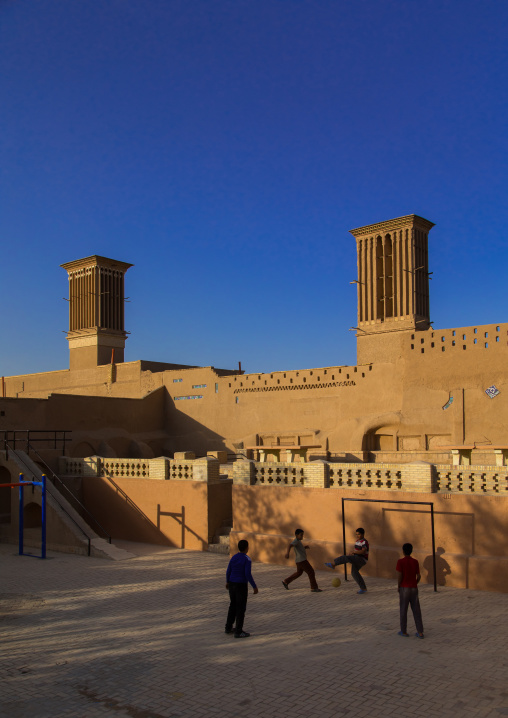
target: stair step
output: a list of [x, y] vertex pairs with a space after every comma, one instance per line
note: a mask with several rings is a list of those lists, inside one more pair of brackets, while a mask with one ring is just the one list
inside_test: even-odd
[[229, 555], [229, 542], [226, 546], [226, 544], [218, 543], [210, 543], [208, 546], [208, 551], [214, 553], [222, 554], [225, 555]]

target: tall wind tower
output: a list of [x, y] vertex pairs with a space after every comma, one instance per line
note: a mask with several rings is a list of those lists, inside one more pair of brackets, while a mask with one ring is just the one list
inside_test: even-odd
[[359, 357], [361, 347], [374, 347], [375, 343], [363, 341], [370, 335], [406, 330], [417, 331], [430, 329], [428, 250], [428, 233], [435, 224], [417, 215], [412, 214], [406, 216], [350, 230], [356, 239], [358, 272], [358, 347]]
[[127, 270], [134, 265], [95, 255], [60, 265], [68, 272], [69, 286], [69, 330], [67, 336], [69, 344], [71, 370], [87, 369], [113, 362], [124, 362], [124, 349], [127, 336], [124, 326], [124, 276]]

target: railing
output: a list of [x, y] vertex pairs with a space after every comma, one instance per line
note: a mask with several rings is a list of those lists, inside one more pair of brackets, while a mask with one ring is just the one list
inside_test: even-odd
[[[74, 524], [85, 537], [87, 541], [88, 546], [87, 555], [90, 556], [91, 554], [91, 538], [84, 530], [75, 520], [68, 512], [65, 508], [58, 500], [57, 496], [49, 490], [49, 484], [46, 483], [46, 490], [50, 495], [55, 502], [66, 515]], [[16, 459], [22, 463], [26, 468], [30, 474], [33, 474], [31, 467], [24, 461], [23, 457], [16, 454]], [[6, 454], [9, 448], [13, 452], [16, 450], [9, 446], [6, 450]]]
[[291, 464], [277, 464], [272, 467], [268, 464], [263, 462], [253, 462], [254, 481], [254, 485], [276, 485], [303, 486], [305, 482], [304, 471], [303, 465], [296, 466]]
[[46, 474], [55, 485], [55, 487], [58, 483], [58, 488], [64, 490], [66, 498], [70, 497], [74, 503], [78, 505], [79, 507], [78, 513], [84, 513], [89, 520], [102, 532], [104, 538], [111, 544], [112, 538], [96, 518], [75, 495], [65, 483], [47, 464], [42, 458], [35, 448], [30, 445], [28, 446], [37, 457], [38, 462], [44, 466]]
[[463, 466], [451, 467], [447, 465], [436, 465], [436, 490], [440, 493], [472, 493], [479, 494], [484, 493], [508, 495], [508, 467], [501, 467], [497, 468], [486, 466]]
[[357, 488], [379, 489], [383, 490], [390, 489], [400, 490], [403, 488], [402, 481], [402, 472], [391, 467], [384, 467], [381, 465], [373, 465], [367, 466], [363, 464], [344, 465], [329, 463], [329, 484], [330, 488]]
[[65, 445], [71, 441], [70, 436], [72, 432], [68, 430], [6, 430], [0, 432], [0, 443], [3, 443], [5, 452], [8, 452], [8, 444], [15, 450], [25, 447], [26, 453], [29, 453], [29, 447], [35, 443], [40, 443], [45, 442], [53, 445], [53, 449], [58, 449], [61, 444], [62, 455], [65, 455]]

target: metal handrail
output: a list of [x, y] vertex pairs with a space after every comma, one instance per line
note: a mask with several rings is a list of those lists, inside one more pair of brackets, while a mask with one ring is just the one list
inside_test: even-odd
[[112, 538], [91, 512], [82, 503], [62, 480], [48, 465], [33, 446], [29, 443], [29, 447], [38, 458], [39, 460], [44, 466], [46, 470], [46, 474], [54, 484], [55, 480], [65, 489], [72, 498], [86, 514], [103, 533], [109, 544], [111, 544]]
[[[48, 489], [48, 485], [46, 485], [46, 489], [51, 496], [58, 505], [64, 512], [68, 517], [76, 526], [86, 538], [88, 543], [88, 551], [87, 555], [90, 556], [91, 554], [91, 538], [69, 513], [65, 508], [58, 500], [58, 498]], [[17, 459], [21, 461], [29, 472], [33, 474], [32, 470], [24, 460], [21, 456], [16, 455]], [[12, 452], [16, 451], [11, 447], [9, 447]]]
[[[29, 444], [35, 442], [54, 442], [54, 449], [57, 449], [57, 442], [61, 442], [62, 448], [62, 455], [65, 455], [65, 444], [71, 440], [69, 436], [72, 432], [69, 430], [33, 430], [28, 429], [24, 430], [5, 430], [0, 432], [0, 441], [3, 442], [6, 451], [8, 451], [7, 447], [10, 440], [13, 445], [12, 449], [16, 450], [16, 442], [24, 443], [27, 448], [27, 454]], [[36, 436], [44, 433], [45, 436]], [[20, 438], [16, 437], [20, 434]], [[58, 436], [59, 433], [63, 436]], [[47, 436], [48, 434], [53, 436]], [[12, 435], [12, 441], [10, 438]]]

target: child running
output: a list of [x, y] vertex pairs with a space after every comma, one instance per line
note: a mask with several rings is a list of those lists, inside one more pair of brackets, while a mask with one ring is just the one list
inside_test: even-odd
[[413, 615], [417, 631], [416, 637], [422, 639], [424, 638], [423, 624], [422, 619], [417, 586], [421, 578], [418, 561], [411, 556], [414, 547], [409, 543], [405, 543], [402, 548], [404, 557], [398, 560], [396, 567], [398, 578], [398, 587], [400, 607], [400, 630], [398, 635], [408, 638], [407, 627], [407, 620], [408, 606], [411, 605]]
[[303, 529], [295, 529], [295, 538], [288, 546], [285, 556], [286, 559], [289, 559], [291, 549], [293, 546], [295, 553], [296, 571], [286, 579], [282, 581], [284, 588], [288, 590], [289, 586], [288, 584], [300, 577], [304, 571], [308, 575], [312, 592], [320, 592], [323, 590], [319, 588], [315, 578], [315, 572], [312, 566], [307, 559], [306, 551], [310, 548], [307, 544], [304, 546], [302, 542], [304, 534]]

